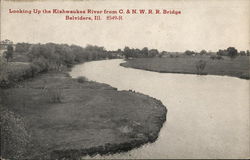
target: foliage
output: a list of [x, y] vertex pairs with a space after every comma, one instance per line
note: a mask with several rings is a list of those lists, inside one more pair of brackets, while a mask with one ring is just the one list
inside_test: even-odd
[[126, 59], [131, 58], [135, 58], [150, 57], [150, 58], [155, 57], [159, 55], [159, 53], [157, 49], [150, 49], [149, 51], [147, 47], [144, 47], [142, 50], [138, 49], [133, 49], [135, 48], [130, 49], [130, 48], [126, 46], [123, 51], [123, 55], [124, 55]]
[[219, 55], [212, 55], [211, 54], [210, 59], [215, 60], [223, 60], [223, 57]]
[[208, 53], [207, 52], [206, 50], [201, 50], [200, 53], [200, 55], [204, 55]]
[[60, 88], [56, 87], [50, 87], [45, 89], [46, 93], [45, 94], [51, 103], [58, 103], [62, 102], [63, 97], [62, 95], [62, 91], [64, 91]]
[[239, 54], [241, 56], [246, 56], [247, 55], [245, 51], [240, 51]]
[[206, 66], [206, 61], [202, 60], [198, 60], [200, 61], [196, 62], [196, 63], [195, 67], [196, 65], [197, 74], [202, 74], [202, 73]]
[[0, 58], [0, 87], [5, 87], [7, 85], [8, 79], [7, 64], [7, 63], [1, 56]]
[[227, 50], [228, 56], [231, 58], [235, 58], [238, 54], [237, 48], [236, 50], [234, 47], [228, 47]]
[[159, 54], [158, 50], [156, 49], [151, 49], [150, 51], [149, 49], [148, 56], [149, 57], [154, 57]]
[[[25, 55], [29, 59], [30, 65], [27, 65], [28, 63], [8, 63], [11, 65], [2, 65], [5, 61], [1, 59], [1, 65], [6, 67], [1, 67], [0, 80], [1, 84], [11, 81], [15, 82], [20, 80], [26, 77], [32, 77], [38, 73], [42, 72], [53, 71], [62, 71], [69, 67], [73, 66], [76, 63], [92, 60], [106, 59], [109, 58], [109, 59], [119, 57], [117, 52], [106, 51], [103, 47], [88, 45], [84, 48], [79, 46], [73, 45], [70, 46], [66, 44], [57, 44], [53, 43], [41, 44], [32, 44], [32, 45], [25, 43], [18, 43], [18, 46], [17, 50], [21, 52], [29, 50]], [[6, 53], [13, 53], [13, 48], [11, 45]], [[18, 64], [19, 68], [14, 65]], [[8, 73], [3, 70], [7, 70], [8, 68]], [[27, 64], [23, 66], [22, 64]]]
[[248, 56], [250, 56], [250, 51], [248, 49], [246, 52], [247, 57]]
[[1, 46], [0, 44], [0, 49], [6, 49], [6, 46], [14, 44], [13, 43], [13, 42], [7, 39], [3, 40], [0, 42]]
[[24, 52], [28, 52], [31, 45], [32, 44], [26, 43], [17, 43], [15, 48], [15, 52], [24, 53]]
[[1, 126], [1, 154], [3, 158], [8, 158], [16, 160], [21, 159], [22, 156], [25, 152], [26, 147], [30, 139], [30, 136], [27, 131], [24, 122], [20, 116], [18, 116], [12, 112], [7, 110], [4, 110], [1, 105], [0, 128]]
[[7, 47], [7, 51], [4, 52], [5, 56], [5, 57], [7, 60], [7, 62], [11, 61], [9, 60], [13, 58], [13, 50], [14, 50], [12, 45], [8, 45]]
[[5, 59], [1, 57], [0, 58], [0, 80], [1, 80], [6, 78], [7, 70], [7, 63]]
[[223, 56], [227, 56], [231, 58], [236, 58], [234, 57], [238, 56], [238, 52], [237, 49], [236, 49], [233, 47], [228, 47], [228, 48], [224, 50], [220, 49], [217, 53], [217, 55]]
[[77, 78], [77, 80], [79, 83], [83, 83], [87, 81], [87, 78], [82, 76], [81, 76]]
[[189, 55], [197, 54], [193, 51], [187, 50], [184, 52], [184, 54]]
[[90, 60], [95, 60], [109, 58], [114, 58], [115, 55], [108, 52], [102, 47], [88, 45], [84, 48], [81, 47], [76, 45], [72, 45], [70, 46], [66, 44], [60, 44], [49, 43], [45, 44], [35, 44], [30, 47], [28, 55], [33, 63], [33, 65], [35, 65], [39, 66], [42, 70], [46, 71], [51, 70], [60, 70], [61, 66], [71, 67], [73, 64]]

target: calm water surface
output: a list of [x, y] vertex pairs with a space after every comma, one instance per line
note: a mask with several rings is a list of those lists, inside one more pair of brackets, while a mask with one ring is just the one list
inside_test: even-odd
[[112, 155], [102, 156], [97, 155], [93, 158], [243, 158], [250, 157], [250, 121], [249, 116], [250, 112], [249, 85], [249, 81], [233, 77], [219, 76], [202, 76], [183, 74], [160, 73], [152, 72], [129, 68], [125, 68], [119, 65], [124, 60], [105, 60], [99, 61], [88, 62], [74, 67], [71, 73], [72, 77], [84, 76], [91, 80], [108, 84], [121, 90], [127, 90], [131, 89], [151, 96], [161, 100], [168, 110], [167, 120], [160, 132], [159, 137], [156, 142], [149, 144], [125, 153], [121, 153]]

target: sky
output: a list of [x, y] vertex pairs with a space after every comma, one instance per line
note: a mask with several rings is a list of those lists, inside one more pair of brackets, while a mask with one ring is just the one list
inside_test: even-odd
[[[87, 0], [77, 1], [34, 1], [28, 0], [20, 2], [3, 0], [1, 3], [1, 40], [9, 39], [14, 42], [45, 43], [51, 42], [73, 44], [84, 46], [88, 44], [103, 46], [109, 50], [123, 49], [126, 46], [140, 49], [144, 47], [155, 48], [161, 51], [174, 51], [181, 52], [187, 50], [199, 51], [203, 49], [213, 51], [220, 49], [225, 49], [231, 46], [235, 47], [239, 50], [247, 50], [250, 46], [250, 0], [193, 0], [143, 0], [139, 1], [125, 0], [118, 1], [110, 0], [97, 0], [91, 1]], [[9, 9], [14, 10], [21, 9], [30, 10], [34, 9], [47, 10], [53, 9], [84, 10], [89, 9], [98, 10], [141, 9], [180, 10], [182, 14], [176, 15], [141, 15], [123, 14], [123, 20], [109, 21], [105, 19], [108, 14], [100, 14], [103, 20], [99, 21], [87, 21], [65, 20], [66, 14], [17, 14], [9, 13]]]

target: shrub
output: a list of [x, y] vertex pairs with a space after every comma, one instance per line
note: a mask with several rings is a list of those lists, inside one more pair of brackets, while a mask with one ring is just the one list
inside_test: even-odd
[[4, 60], [1, 56], [0, 59], [0, 88], [5, 87], [7, 85], [8, 81], [7, 64], [6, 60]]
[[20, 116], [18, 116], [12, 112], [5, 110], [1, 109], [0, 123], [1, 131], [0, 129], [1, 139], [1, 155], [3, 158], [14, 159], [21, 159], [26, 150], [26, 148], [30, 140], [30, 136], [27, 131], [23, 120]]
[[54, 88], [54, 87], [52, 88], [45, 88], [46, 92], [46, 95], [50, 102], [53, 103], [58, 103], [62, 102], [63, 97], [62, 94], [62, 89], [58, 88]]
[[219, 55], [215, 57], [219, 60], [223, 60], [223, 57]]
[[87, 78], [82, 76], [81, 76], [77, 78], [77, 80], [79, 83], [83, 83], [87, 81]]
[[37, 70], [38, 72], [47, 71], [48, 69], [48, 64], [46, 63], [48, 63], [45, 58], [41, 57], [33, 59], [32, 64], [32, 65], [36, 65], [38, 67], [35, 67], [39, 70]]
[[202, 73], [206, 66], [206, 61], [202, 60], [200, 60], [197, 62], [196, 63], [197, 74], [202, 74]]
[[211, 54], [210, 59], [215, 60], [223, 60], [223, 57], [219, 55], [212, 55]]

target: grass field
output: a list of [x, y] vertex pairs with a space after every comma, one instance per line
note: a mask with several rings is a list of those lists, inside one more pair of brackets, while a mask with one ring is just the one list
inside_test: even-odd
[[197, 74], [197, 72], [196, 65], [197, 61], [202, 60], [206, 61], [206, 66], [204, 70], [203, 69], [203, 74], [216, 75], [224, 75], [237, 77], [247, 79], [249, 79], [250, 65], [250, 60], [248, 56], [241, 56], [234, 58], [236, 59], [231, 59], [227, 57], [223, 57], [222, 61], [217, 59], [213, 60], [208, 56], [178, 56], [180, 57], [169, 58], [171, 57], [157, 58], [140, 58], [127, 60], [127, 62], [122, 64], [121, 65], [125, 67], [130, 67], [134, 68], [147, 70], [159, 72], [173, 73], [196, 74]]
[[[63, 73], [45, 73], [19, 83], [16, 87], [1, 90], [1, 103], [4, 107], [4, 109], [17, 115], [21, 118], [25, 125], [25, 129], [30, 136], [24, 136], [24, 129], [18, 130], [17, 136], [21, 136], [21, 139], [27, 138], [26, 144], [16, 142], [17, 149], [26, 148], [22, 156], [26, 159], [50, 159], [52, 155], [54, 159], [64, 157], [71, 159], [78, 157], [82, 154], [111, 151], [115, 152], [128, 149], [153, 140], [157, 137], [162, 124], [165, 120], [166, 110], [160, 101], [156, 100], [145, 95], [126, 91], [119, 91], [105, 84], [73, 79], [67, 76]], [[117, 147], [110, 148], [113, 144]], [[128, 145], [118, 145], [123, 143]]]

